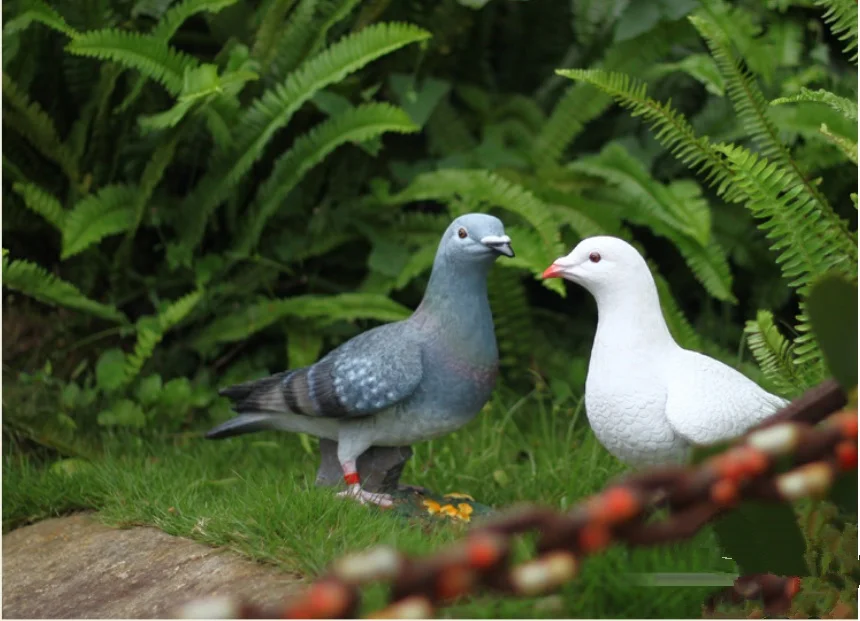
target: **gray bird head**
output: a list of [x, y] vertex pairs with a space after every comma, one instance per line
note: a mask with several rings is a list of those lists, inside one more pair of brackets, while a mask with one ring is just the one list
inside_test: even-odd
[[514, 254], [510, 244], [511, 240], [505, 233], [503, 223], [497, 218], [486, 214], [470, 213], [456, 218], [447, 229], [441, 241], [439, 250], [449, 261], [472, 261], [491, 262], [501, 254], [512, 258]]

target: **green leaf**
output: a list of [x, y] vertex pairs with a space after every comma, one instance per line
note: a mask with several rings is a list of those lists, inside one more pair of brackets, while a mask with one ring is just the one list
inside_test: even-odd
[[83, 295], [75, 286], [54, 276], [38, 265], [22, 260], [9, 261], [4, 248], [2, 260], [2, 271], [3, 285], [50, 305], [68, 307], [119, 323], [124, 323], [128, 321], [124, 314], [115, 307], [92, 300]]
[[823, 354], [829, 371], [847, 394], [857, 386], [858, 366], [858, 291], [857, 284], [837, 275], [826, 275], [815, 282], [806, 301], [806, 308], [813, 330]]
[[385, 296], [373, 294], [357, 294], [353, 293], [328, 296], [313, 294], [259, 302], [218, 318], [203, 330], [195, 340], [195, 346], [199, 349], [218, 343], [240, 341], [286, 317], [324, 320], [330, 322], [343, 320], [372, 319], [379, 321], [395, 321], [404, 319], [411, 314], [410, 310]]
[[62, 231], [64, 222], [65, 214], [63, 207], [55, 197], [36, 185], [31, 183], [14, 183], [13, 190], [22, 197], [26, 206], [32, 211], [38, 214], [58, 230]]
[[61, 256], [64, 260], [99, 242], [102, 238], [128, 230], [134, 223], [134, 206], [138, 190], [131, 186], [118, 184], [104, 187], [96, 194], [87, 196], [77, 203], [73, 209], [65, 215], [63, 229], [63, 250]]
[[110, 409], [102, 411], [98, 414], [97, 421], [99, 425], [125, 427], [142, 428], [146, 426], [146, 417], [141, 407], [136, 403], [129, 399], [122, 399], [112, 405]]
[[843, 97], [837, 95], [824, 89], [815, 90], [815, 91], [802, 87], [799, 93], [793, 96], [777, 98], [770, 102], [771, 105], [777, 105], [789, 103], [806, 102], [822, 103], [827, 105], [839, 112], [847, 118], [854, 121], [858, 121], [858, 107], [856, 101]]
[[254, 249], [267, 222], [309, 170], [318, 164], [330, 153], [339, 146], [350, 141], [362, 142], [387, 132], [410, 133], [418, 130], [403, 110], [385, 103], [369, 103], [346, 111], [325, 121], [297, 139], [290, 150], [276, 160], [270, 176], [258, 191], [256, 208], [248, 216], [248, 224], [242, 232], [234, 250], [236, 254], [243, 255]]
[[804, 559], [806, 544], [791, 505], [745, 501], [734, 510], [717, 520], [713, 525], [722, 550], [737, 563], [741, 575], [757, 573], [771, 573], [784, 576], [804, 576], [811, 575]]
[[103, 391], [108, 393], [118, 389], [124, 385], [126, 377], [125, 369], [126, 357], [123, 351], [117, 348], [112, 348], [103, 352], [99, 358], [95, 367], [96, 381], [97, 386]]
[[159, 374], [154, 374], [141, 379], [137, 387], [136, 396], [143, 406], [148, 406], [152, 405], [158, 401], [162, 388], [162, 380]]
[[159, 403], [164, 407], [170, 409], [176, 409], [180, 414], [184, 415], [184, 411], [190, 404], [192, 393], [190, 382], [186, 377], [172, 379], [165, 384], [159, 396]]
[[263, 154], [265, 148], [277, 130], [286, 125], [298, 109], [321, 89], [344, 78], [376, 59], [411, 43], [425, 40], [431, 36], [429, 32], [411, 25], [394, 23], [379, 23], [367, 27], [356, 33], [348, 35], [304, 63], [282, 83], [267, 91], [258, 99], [250, 104], [237, 123], [231, 148], [213, 159], [209, 174], [199, 183], [189, 201], [195, 208], [190, 221], [185, 223], [182, 248], [195, 248], [202, 237], [209, 215]]
[[450, 82], [429, 77], [425, 78], [417, 88], [414, 76], [403, 74], [391, 74], [389, 78], [389, 83], [396, 97], [401, 108], [409, 115], [416, 126], [423, 127], [433, 112], [439, 102], [450, 90], [451, 86]]
[[27, 9], [8, 21], [3, 27], [3, 38], [25, 29], [33, 22], [40, 23], [73, 38], [78, 33], [68, 25], [60, 13], [41, 0], [28, 0], [25, 5]]
[[186, 70], [196, 67], [200, 63], [196, 58], [170, 47], [165, 41], [154, 36], [108, 28], [108, 29], [88, 31], [77, 36], [65, 48], [72, 54], [117, 62], [125, 67], [138, 70], [143, 75], [159, 83], [173, 95], [178, 95], [181, 91]]
[[673, 63], [664, 63], [656, 65], [651, 73], [656, 77], [675, 71], [683, 71], [704, 85], [707, 91], [719, 97], [723, 97], [725, 90], [724, 80], [711, 56], [707, 54], [694, 54], [684, 57], [681, 61]]

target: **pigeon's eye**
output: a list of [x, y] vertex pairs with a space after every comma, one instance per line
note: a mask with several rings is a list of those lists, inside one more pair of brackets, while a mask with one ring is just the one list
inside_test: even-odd
[[466, 229], [461, 227], [458, 231], [458, 237], [462, 239], [466, 238], [468, 234]]
[[601, 259], [601, 255], [597, 252], [591, 252], [589, 256], [589, 260], [594, 263], [598, 263]]

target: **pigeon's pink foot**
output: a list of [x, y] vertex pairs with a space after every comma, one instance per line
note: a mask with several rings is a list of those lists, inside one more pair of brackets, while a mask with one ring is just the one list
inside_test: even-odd
[[337, 494], [338, 497], [342, 497], [351, 498], [357, 501], [361, 504], [373, 504], [385, 508], [390, 508], [393, 504], [393, 497], [387, 494], [374, 493], [363, 490], [359, 484], [352, 484], [346, 490]]

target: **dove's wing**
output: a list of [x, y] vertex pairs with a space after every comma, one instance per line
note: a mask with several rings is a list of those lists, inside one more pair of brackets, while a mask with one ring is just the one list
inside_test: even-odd
[[693, 444], [706, 445], [734, 438], [775, 412], [788, 402], [767, 392], [741, 373], [722, 363], [702, 354], [682, 349], [670, 366], [666, 407], [666, 416], [674, 430]]
[[237, 412], [290, 412], [308, 416], [337, 418], [367, 416], [394, 406], [411, 396], [418, 386], [423, 376], [421, 347], [406, 322], [398, 322], [377, 327], [357, 336], [338, 347], [313, 365], [225, 389], [220, 393], [235, 400]]

